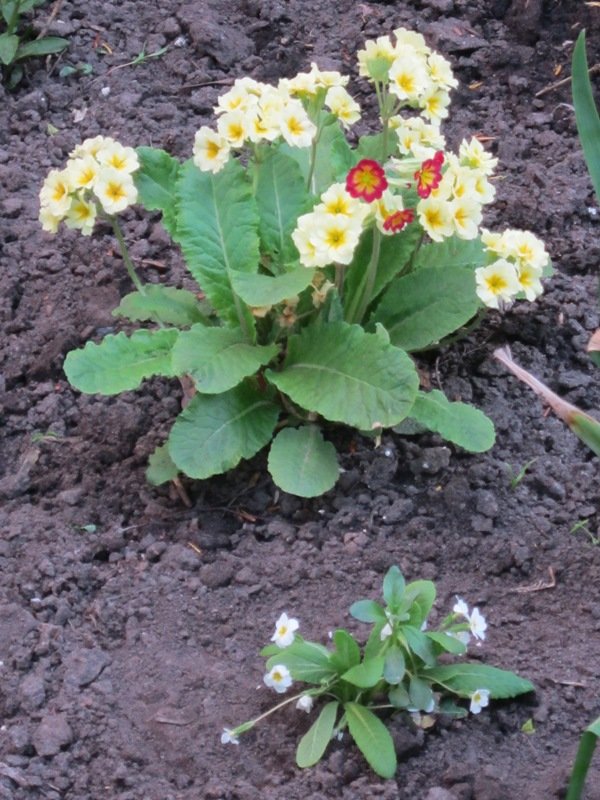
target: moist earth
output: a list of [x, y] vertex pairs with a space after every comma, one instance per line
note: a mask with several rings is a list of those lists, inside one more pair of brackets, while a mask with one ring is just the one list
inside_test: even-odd
[[[491, 357], [495, 346], [510, 344], [516, 359], [576, 405], [600, 409], [600, 384], [584, 348], [598, 322], [598, 209], [577, 139], [568, 78], [574, 39], [587, 27], [589, 62], [595, 65], [600, 51], [600, 8], [574, 0], [429, 0], [402, 2], [267, 0], [59, 2], [39, 9], [35, 28], [70, 39], [62, 57], [31, 60], [16, 92], [0, 87], [1, 339], [0, 594], [0, 800], [33, 800], [255, 800], [373, 800], [549, 800], [562, 797], [581, 731], [600, 714], [600, 550], [598, 544], [598, 461], [563, 424]], [[102, 133], [134, 146], [149, 144], [189, 158], [194, 131], [212, 121], [212, 106], [237, 76], [275, 81], [317, 63], [352, 75], [351, 91], [370, 113], [367, 85], [357, 78], [355, 56], [364, 41], [402, 26], [417, 30], [451, 61], [460, 82], [444, 129], [451, 146], [476, 133], [499, 159], [496, 202], [484, 221], [489, 228], [528, 228], [545, 240], [556, 270], [540, 300], [490, 315], [469, 337], [418, 359], [424, 384], [482, 408], [496, 423], [497, 444], [486, 454], [470, 455], [432, 435], [405, 437], [386, 432], [380, 447], [346, 429], [334, 430], [345, 470], [334, 490], [309, 502], [277, 491], [268, 475], [263, 454], [208, 482], [183, 482], [185, 494], [145, 483], [147, 456], [163, 438], [182, 401], [179, 385], [156, 378], [136, 392], [109, 398], [80, 395], [67, 384], [61, 365], [69, 350], [115, 329], [111, 310], [130, 287], [108, 228], [100, 226], [90, 239], [62, 229], [54, 238], [39, 229], [37, 196], [44, 177], [83, 139]], [[281, 611], [299, 618], [303, 635], [326, 643], [328, 632], [342, 625], [364, 637], [347, 612], [353, 600], [378, 596], [383, 575], [395, 563], [411, 579], [432, 579], [439, 589], [433, 617], [443, 618], [459, 594], [488, 617], [488, 636], [473, 658], [518, 672], [535, 683], [535, 694], [494, 704], [479, 715], [422, 730], [398, 716], [391, 724], [400, 764], [394, 780], [375, 776], [347, 737], [332, 744], [320, 765], [305, 771], [294, 766], [295, 746], [311, 719], [294, 708], [281, 711], [243, 737], [239, 747], [220, 744], [220, 731], [269, 709], [274, 696], [262, 683], [263, 661], [258, 654]], [[124, 216], [133, 256], [146, 281], [192, 286], [156, 217], [134, 209]], [[590, 771], [585, 798], [600, 799], [600, 769]], [[152, 54], [167, 46], [166, 53], [126, 66], [140, 53]]]

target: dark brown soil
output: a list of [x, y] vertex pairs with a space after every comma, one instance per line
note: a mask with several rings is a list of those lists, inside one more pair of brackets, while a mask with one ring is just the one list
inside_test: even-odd
[[[0, 542], [0, 798], [20, 800], [255, 800], [372, 800], [548, 800], [561, 797], [581, 730], [600, 713], [600, 550], [598, 546], [598, 460], [524, 388], [490, 357], [495, 346], [509, 342], [518, 360], [583, 408], [600, 409], [600, 382], [584, 351], [587, 339], [598, 326], [598, 210], [577, 140], [568, 84], [537, 94], [569, 74], [573, 40], [586, 25], [590, 63], [599, 60], [600, 10], [578, 1], [430, 0], [395, 2], [264, 0], [63, 2], [48, 29], [71, 40], [62, 59], [28, 63], [26, 80], [15, 94], [0, 89], [0, 276], [2, 449], [0, 479], [2, 534]], [[145, 460], [180, 406], [179, 387], [163, 380], [149, 381], [141, 391], [112, 398], [79, 395], [70, 389], [61, 370], [65, 352], [114, 327], [111, 310], [130, 287], [108, 231], [100, 228], [90, 240], [63, 230], [56, 238], [41, 233], [36, 199], [42, 180], [82, 139], [102, 132], [130, 145], [151, 144], [187, 158], [196, 128], [210, 123], [212, 107], [228, 82], [247, 73], [266, 81], [307, 68], [311, 60], [355, 75], [355, 53], [365, 39], [385, 34], [400, 25], [419, 30], [452, 61], [460, 81], [446, 133], [453, 144], [473, 133], [486, 134], [500, 162], [497, 200], [487, 225], [528, 228], [545, 239], [557, 270], [541, 300], [489, 318], [471, 338], [422, 360], [432, 385], [484, 409], [497, 424], [497, 444], [489, 453], [473, 457], [430, 436], [403, 438], [387, 434], [379, 450], [350, 433], [341, 439], [345, 472], [335, 490], [310, 503], [275, 491], [260, 456], [220, 479], [185, 485], [194, 505], [187, 509], [175, 493], [145, 484]], [[282, 610], [300, 618], [303, 634], [326, 642], [328, 630], [349, 623], [347, 607], [361, 596], [377, 596], [383, 574], [394, 562], [410, 577], [437, 581], [439, 615], [447, 611], [456, 593], [483, 609], [490, 625], [488, 638], [475, 655], [488, 663], [516, 670], [536, 683], [536, 695], [493, 706], [477, 716], [422, 732], [398, 722], [395, 733], [401, 763], [395, 780], [378, 780], [347, 740], [334, 744], [321, 766], [303, 772], [294, 767], [295, 744], [310, 720], [290, 709], [249, 733], [238, 748], [220, 744], [221, 729], [258, 714], [272, 703], [258, 654]], [[184, 267], [154, 218], [131, 212], [125, 227], [146, 280], [182, 283]], [[169, 51], [140, 65], [118, 68], [143, 50], [151, 54], [166, 44]], [[58, 76], [64, 65], [90, 64], [92, 75]], [[600, 770], [595, 766], [585, 797], [600, 799]], [[520, 729], [531, 718], [536, 732], [528, 735]], [[357, 81], [352, 88], [360, 101], [365, 87]]]

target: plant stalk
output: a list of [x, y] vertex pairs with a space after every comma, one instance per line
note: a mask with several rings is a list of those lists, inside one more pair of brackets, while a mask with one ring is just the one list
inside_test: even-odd
[[114, 234], [117, 240], [122, 257], [128, 273], [137, 291], [144, 296], [146, 294], [145, 289], [136, 272], [132, 261], [129, 254], [122, 230], [116, 217], [111, 215], [109, 218], [111, 223]]

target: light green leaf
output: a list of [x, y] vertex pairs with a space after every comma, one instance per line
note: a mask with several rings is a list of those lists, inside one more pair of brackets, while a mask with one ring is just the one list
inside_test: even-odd
[[362, 705], [352, 702], [344, 703], [344, 711], [347, 718], [349, 730], [351, 735], [367, 761], [374, 771], [383, 778], [393, 778], [397, 767], [397, 760], [392, 738], [385, 726], [375, 714]]
[[410, 678], [409, 687], [409, 695], [411, 707], [415, 708], [420, 711], [427, 711], [431, 710], [431, 706], [434, 699], [430, 685], [419, 677], [414, 675]]
[[483, 265], [486, 260], [486, 249], [479, 238], [467, 240], [454, 236], [444, 239], [441, 243], [434, 242], [421, 246], [415, 258], [414, 268], [418, 270], [422, 268], [441, 267], [468, 267], [472, 270]]
[[235, 387], [246, 377], [254, 374], [262, 365], [266, 364], [278, 354], [277, 345], [258, 346], [248, 343], [247, 339], [239, 329], [200, 326], [195, 324], [190, 330], [181, 332], [173, 351], [173, 368], [177, 374], [189, 373], [194, 380], [197, 390], [205, 394], [219, 394]]
[[163, 215], [162, 223], [167, 231], [173, 236], [175, 231], [176, 221], [175, 217], [177, 197], [176, 186], [181, 166], [180, 162], [163, 150], [149, 147], [138, 147], [136, 151], [140, 162], [140, 169], [134, 173], [133, 177], [139, 194], [139, 202], [148, 210], [160, 210]]
[[463, 697], [469, 697], [475, 690], [485, 688], [490, 692], [490, 696], [497, 699], [511, 698], [534, 690], [534, 686], [527, 680], [509, 671], [503, 670], [490, 666], [473, 662], [433, 667], [424, 671], [423, 675], [429, 680]]
[[376, 426], [387, 427], [396, 424], [410, 412], [417, 391], [418, 378], [413, 362], [402, 350], [386, 344], [375, 334], [366, 334], [361, 327], [341, 322], [335, 322], [322, 327], [307, 327], [300, 335], [289, 337], [288, 352], [282, 372], [268, 371], [265, 377], [302, 407], [315, 411], [331, 421], [339, 421], [363, 430], [370, 430]]
[[600, 119], [595, 102], [591, 82], [589, 77], [586, 53], [585, 30], [582, 30], [579, 34], [573, 54], [572, 69], [572, 93], [577, 127], [581, 144], [596, 196], [600, 201]]
[[428, 666], [432, 666], [436, 663], [436, 659], [431, 642], [424, 633], [418, 629], [411, 626], [406, 625], [402, 627], [402, 634], [405, 638], [409, 648]]
[[18, 36], [14, 34], [4, 33], [0, 35], [0, 62], [6, 65], [11, 64], [15, 59], [20, 40]]
[[406, 668], [404, 655], [398, 647], [393, 647], [385, 653], [385, 663], [383, 676], [387, 683], [392, 685], [399, 684], [402, 680], [405, 674]]
[[38, 57], [58, 53], [65, 49], [69, 44], [69, 40], [59, 37], [45, 37], [47, 38], [38, 39], [19, 45], [15, 60], [21, 60], [30, 57]]
[[182, 165], [177, 186], [178, 201], [175, 239], [181, 246], [188, 268], [205, 293], [208, 300], [225, 322], [249, 331], [253, 330], [254, 320], [232, 289], [233, 272], [257, 273], [259, 261], [258, 214], [255, 201], [243, 167], [236, 159], [231, 159], [218, 174], [202, 172], [190, 161]]
[[404, 596], [404, 600], [409, 603], [417, 603], [419, 611], [419, 617], [417, 622], [413, 624], [420, 628], [427, 617], [435, 601], [436, 595], [436, 589], [435, 585], [432, 581], [424, 580], [418, 580], [408, 584], [405, 588]]
[[446, 633], [433, 631], [431, 632], [426, 632], [426, 636], [435, 643], [443, 650], [452, 654], [461, 655], [465, 653], [467, 649], [465, 645], [457, 638]]
[[477, 312], [480, 304], [475, 292], [475, 277], [473, 269], [461, 267], [432, 267], [426, 270], [420, 270], [394, 280], [388, 287], [370, 320], [371, 324], [379, 322], [387, 329], [393, 344], [410, 352], [421, 349], [438, 342], [467, 323]]
[[395, 611], [402, 599], [405, 586], [405, 580], [399, 568], [394, 565], [387, 572], [384, 578], [383, 585], [383, 596], [388, 606]]
[[303, 497], [318, 497], [333, 487], [339, 476], [339, 469], [335, 447], [331, 443], [324, 440], [318, 427], [314, 425], [307, 425], [295, 429], [287, 428], [280, 431], [275, 438], [271, 447], [268, 460], [268, 468], [276, 485], [288, 493]]
[[304, 267], [300, 267], [274, 277], [262, 274], [251, 274], [232, 272], [231, 276], [233, 289], [245, 303], [253, 307], [257, 307], [275, 305], [293, 296], [298, 294], [311, 284], [316, 270]]
[[443, 436], [447, 440], [466, 449], [471, 452], [483, 452], [491, 448], [495, 441], [495, 430], [492, 421], [479, 409], [461, 402], [450, 402], [440, 390], [433, 390], [429, 392], [419, 392], [410, 413], [410, 418]]
[[396, 708], [408, 708], [410, 705], [410, 697], [404, 685], [396, 685], [388, 693], [389, 702]]
[[360, 663], [360, 647], [352, 636], [346, 631], [342, 629], [337, 629], [333, 635], [333, 642], [335, 646], [335, 650], [329, 660], [336, 670], [341, 673], [346, 671]]
[[377, 684], [381, 679], [383, 675], [384, 665], [384, 657], [376, 657], [364, 661], [352, 667], [341, 675], [341, 679], [361, 688], [371, 688]]
[[157, 486], [172, 480], [177, 477], [179, 471], [169, 455], [167, 443], [157, 447], [150, 456], [148, 466], [146, 472], [146, 478], [150, 484]]
[[[267, 155], [257, 166], [256, 190], [255, 194], [260, 217], [259, 228], [262, 245], [267, 252], [274, 256], [277, 262], [282, 264], [297, 257], [297, 252], [290, 235], [295, 228], [297, 219], [307, 207], [308, 195], [303, 177], [298, 163], [290, 156], [273, 149]], [[263, 303], [256, 305], [267, 305]]]
[[173, 461], [181, 471], [193, 478], [202, 479], [225, 472], [238, 464], [241, 459], [251, 457], [267, 444], [271, 437], [279, 416], [279, 407], [264, 394], [257, 391], [249, 384], [242, 384], [224, 394], [212, 395], [197, 394], [175, 421], [168, 440], [169, 453]]
[[134, 291], [123, 297], [118, 307], [113, 310], [113, 316], [121, 316], [133, 321], [146, 321], [161, 322], [168, 325], [181, 326], [187, 326], [207, 321], [194, 294], [188, 291], [160, 285], [146, 284], [144, 287], [145, 293]]
[[579, 800], [581, 799], [587, 774], [597, 742], [600, 737], [600, 716], [585, 730], [581, 737], [566, 796], [566, 800]]
[[294, 680], [317, 684], [334, 676], [337, 672], [332, 666], [330, 660], [331, 653], [323, 646], [313, 642], [299, 641], [294, 641], [291, 645], [270, 658], [266, 663], [267, 670], [278, 664], [288, 667]]
[[296, 762], [299, 768], [311, 767], [320, 760], [331, 740], [334, 728], [339, 705], [338, 701], [331, 701], [324, 706], [319, 716], [308, 731], [302, 738], [299, 743], [296, 754]]
[[350, 614], [357, 620], [368, 623], [387, 622], [387, 619], [384, 608], [375, 601], [367, 600], [361, 600], [354, 603], [350, 608]]
[[64, 371], [70, 383], [81, 392], [111, 395], [137, 388], [144, 379], [155, 375], [174, 376], [171, 361], [171, 352], [179, 332], [174, 329], [163, 329], [154, 331], [144, 330], [135, 331], [129, 338], [125, 333], [107, 336], [98, 344], [89, 341], [84, 348], [69, 352], [64, 363]]

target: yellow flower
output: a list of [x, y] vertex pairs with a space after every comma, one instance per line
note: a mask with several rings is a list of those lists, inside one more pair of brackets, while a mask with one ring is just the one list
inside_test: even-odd
[[402, 49], [401, 55], [397, 56], [389, 70], [390, 90], [399, 100], [408, 103], [416, 103], [430, 86], [430, 82], [426, 67], [422, 58], [411, 48]]
[[64, 216], [54, 214], [47, 205], [45, 206], [41, 206], [39, 214], [39, 220], [44, 231], [54, 234], [57, 232], [59, 224], [63, 220]]
[[216, 173], [222, 169], [228, 160], [230, 153], [230, 147], [224, 136], [214, 131], [207, 126], [203, 126], [196, 132], [193, 149], [193, 162], [201, 171]]
[[454, 232], [454, 224], [452, 215], [450, 211], [451, 207], [449, 203], [432, 195], [429, 198], [421, 200], [417, 205], [417, 212], [420, 224], [433, 241], [440, 242], [445, 238], [450, 237]]
[[498, 160], [486, 151], [480, 141], [473, 137], [470, 141], [464, 140], [461, 143], [459, 149], [459, 156], [461, 165], [468, 166], [478, 170], [487, 176], [492, 175]]
[[122, 172], [131, 174], [139, 168], [139, 162], [136, 151], [130, 147], [126, 147], [117, 142], [112, 141], [108, 142], [97, 151], [97, 159], [100, 164]]
[[88, 154], [77, 158], [72, 159], [67, 163], [66, 172], [69, 178], [71, 184], [74, 189], [92, 189], [98, 176], [101, 167], [93, 156]]
[[314, 221], [315, 227], [312, 237], [316, 252], [317, 266], [323, 266], [333, 263], [350, 264], [362, 231], [362, 223], [342, 215], [314, 214]]
[[91, 235], [95, 222], [97, 211], [95, 204], [87, 201], [79, 197], [74, 198], [66, 216], [66, 225], [70, 228], [81, 230], [83, 235]]
[[505, 259], [500, 259], [486, 267], [482, 267], [475, 270], [477, 295], [486, 306], [497, 309], [503, 304], [510, 303], [521, 289], [516, 268]]
[[305, 111], [300, 101], [291, 100], [283, 110], [280, 116], [280, 126], [281, 134], [285, 140], [290, 146], [297, 147], [309, 147], [311, 144], [317, 132], [316, 126], [312, 123]]
[[40, 193], [40, 203], [42, 207], [46, 205], [52, 215], [61, 217], [65, 215], [71, 203], [71, 199], [70, 194], [73, 188], [70, 182], [69, 175], [67, 169], [59, 170], [53, 169], [50, 172], [45, 180]]
[[360, 106], [342, 86], [334, 86], [327, 92], [325, 104], [340, 121], [345, 128], [357, 122], [360, 118]]
[[475, 239], [478, 234], [478, 227], [482, 218], [481, 205], [469, 195], [464, 197], [455, 199], [450, 204], [450, 212], [456, 234], [459, 238], [467, 240]]
[[226, 141], [230, 148], [239, 148], [243, 147], [244, 142], [248, 135], [247, 113], [243, 111], [238, 110], [225, 113], [219, 118], [217, 125], [218, 132]]
[[137, 200], [137, 191], [130, 174], [113, 168], [107, 167], [101, 171], [97, 179], [94, 192], [105, 211], [109, 214], [115, 214], [122, 211]]

